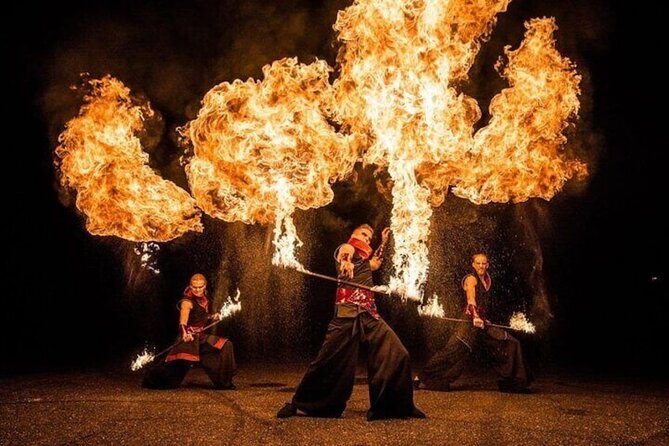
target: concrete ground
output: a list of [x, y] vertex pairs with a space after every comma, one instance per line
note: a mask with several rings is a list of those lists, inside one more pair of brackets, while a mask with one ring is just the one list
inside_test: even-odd
[[26, 375], [0, 379], [0, 445], [220, 445], [443, 445], [669, 445], [669, 382], [635, 382], [570, 375], [540, 377], [534, 386], [538, 393], [523, 395], [498, 393], [492, 376], [463, 376], [454, 391], [443, 393], [420, 390], [415, 393], [416, 405], [426, 412], [428, 419], [417, 419], [367, 422], [368, 395], [363, 370], [357, 379], [352, 397], [342, 419], [296, 417], [280, 420], [275, 418], [276, 411], [289, 400], [305, 369], [306, 365], [252, 365], [240, 369], [236, 379], [237, 391], [215, 391], [200, 368], [191, 370], [180, 390], [152, 391], [140, 388], [141, 374], [123, 370], [91, 370], [79, 372]]

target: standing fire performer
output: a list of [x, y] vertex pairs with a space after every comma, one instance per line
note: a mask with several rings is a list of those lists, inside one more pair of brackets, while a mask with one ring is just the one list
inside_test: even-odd
[[473, 271], [463, 278], [462, 285], [466, 295], [465, 315], [472, 318], [472, 324], [461, 324], [451, 336], [445, 347], [434, 355], [425, 366], [423, 370], [414, 380], [414, 389], [422, 389], [448, 391], [452, 383], [461, 375], [468, 356], [477, 344], [483, 344], [490, 358], [491, 367], [502, 377], [498, 382], [499, 390], [503, 392], [518, 393], [530, 393], [528, 386], [531, 381], [531, 376], [523, 359], [521, 347], [519, 341], [503, 329], [489, 325], [488, 316], [493, 316], [494, 303], [491, 292], [492, 280], [488, 271], [489, 263], [487, 254], [477, 253], [472, 256], [472, 265]]
[[[373, 292], [341, 284], [336, 291], [335, 314], [328, 327], [326, 337], [317, 357], [309, 366], [290, 403], [286, 403], [277, 413], [277, 418], [287, 418], [295, 415], [299, 412], [310, 416], [325, 417], [340, 417], [352, 393], [360, 344], [366, 344], [368, 352], [367, 359], [370, 407], [367, 413], [367, 421], [391, 418], [425, 418], [424, 414], [414, 406], [409, 355], [399, 338], [378, 314]], [[383, 259], [383, 250], [390, 232], [389, 227], [383, 230], [381, 244], [374, 253], [370, 245], [373, 233], [372, 227], [365, 223], [353, 231], [348, 242], [339, 246], [335, 252], [335, 256], [339, 278], [368, 286], [373, 286], [372, 272], [381, 266]]]
[[191, 277], [190, 282], [177, 306], [180, 311], [178, 343], [169, 352], [164, 361], [160, 361], [148, 369], [143, 381], [143, 386], [148, 388], [165, 389], [179, 387], [192, 364], [199, 362], [213, 383], [215, 389], [226, 390], [236, 389], [232, 380], [236, 367], [233, 345], [229, 339], [213, 335], [206, 334], [202, 329], [208, 322], [220, 319], [220, 314], [209, 314], [209, 305], [206, 289], [207, 282], [205, 276], [198, 273]]

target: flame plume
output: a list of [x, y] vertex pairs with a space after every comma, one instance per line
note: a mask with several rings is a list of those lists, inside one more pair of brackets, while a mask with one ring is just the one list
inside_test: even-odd
[[264, 80], [225, 82], [214, 87], [205, 96], [197, 118], [182, 129], [182, 133], [192, 144], [195, 154], [186, 167], [189, 183], [199, 206], [209, 215], [223, 220], [275, 225], [274, 243], [277, 250], [273, 260], [283, 265], [300, 266], [294, 255], [294, 249], [300, 243], [292, 219], [295, 209], [319, 208], [331, 202], [334, 196], [330, 183], [349, 175], [359, 154], [347, 137], [337, 133], [328, 120], [334, 96], [328, 77], [331, 68], [322, 60], [308, 65], [299, 64], [295, 58], [281, 59], [263, 67]]
[[61, 174], [61, 184], [77, 190], [76, 206], [86, 217], [86, 228], [93, 235], [114, 235], [128, 240], [142, 242], [171, 240], [189, 231], [202, 231], [200, 213], [189, 194], [169, 181], [160, 178], [148, 165], [148, 154], [143, 151], [138, 135], [143, 129], [144, 120], [154, 115], [149, 104], [134, 105], [129, 89], [120, 81], [110, 76], [99, 79], [89, 81], [93, 91], [87, 95], [78, 116], [69, 121], [59, 137], [59, 145], [55, 151]]
[[390, 285], [412, 299], [420, 299], [428, 271], [427, 244], [431, 211], [429, 199], [431, 191], [415, 176], [423, 164], [445, 163], [461, 157], [472, 144], [472, 126], [481, 115], [476, 101], [457, 92], [450, 83], [466, 76], [483, 39], [490, 31], [496, 14], [506, 9], [509, 0], [466, 2], [379, 0], [358, 0], [354, 5], [339, 13], [335, 27], [343, 44], [338, 57], [342, 74], [335, 84], [339, 118], [350, 127], [352, 132], [369, 136], [369, 146], [363, 161], [386, 167], [394, 183], [391, 225], [395, 239], [393, 262], [395, 273]]
[[[553, 34], [557, 27], [553, 18], [532, 19], [525, 25], [527, 29], [523, 42], [517, 50], [504, 49], [509, 61], [503, 69], [498, 65], [501, 75], [508, 79], [511, 87], [494, 97], [490, 105], [491, 119], [488, 125], [476, 133], [467, 168], [461, 168], [456, 178], [452, 192], [477, 204], [492, 202], [521, 202], [533, 197], [539, 197], [548, 200], [561, 190], [565, 182], [574, 176], [583, 177], [587, 175], [587, 166], [580, 161], [568, 159], [560, 149], [567, 142], [563, 132], [572, 117], [576, 117], [579, 109], [580, 78], [569, 59], [561, 56], [556, 49]], [[443, 181], [437, 187], [444, 189]], [[426, 171], [426, 181], [431, 176]]]
[[473, 125], [481, 116], [480, 108], [474, 99], [461, 94], [454, 88], [455, 82], [465, 79], [480, 47], [491, 31], [497, 14], [506, 10], [509, 0], [444, 1], [432, 0], [357, 0], [352, 6], [339, 13], [335, 27], [343, 45], [338, 56], [342, 76], [334, 83], [337, 116], [353, 134], [368, 146], [362, 161], [387, 168], [392, 181], [393, 206], [391, 224], [395, 239], [391, 287], [414, 299], [421, 299], [429, 267], [427, 243], [430, 231], [431, 206], [440, 205], [451, 186], [457, 195], [478, 203], [493, 201], [521, 201], [533, 197], [551, 198], [574, 174], [585, 173], [585, 166], [577, 161], [568, 161], [559, 151], [565, 141], [562, 131], [578, 110], [579, 79], [570, 61], [557, 53], [551, 36], [556, 24], [550, 19], [537, 19], [530, 21], [524, 43], [515, 51], [505, 49], [510, 61], [502, 73], [512, 84], [492, 101], [490, 124], [473, 135]]

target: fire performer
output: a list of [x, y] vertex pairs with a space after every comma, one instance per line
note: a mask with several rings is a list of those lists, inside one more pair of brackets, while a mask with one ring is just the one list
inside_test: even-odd
[[163, 389], [179, 387], [192, 364], [199, 362], [213, 383], [216, 389], [226, 390], [235, 389], [232, 379], [236, 369], [233, 346], [232, 342], [227, 338], [206, 334], [202, 329], [208, 321], [218, 320], [220, 314], [209, 314], [209, 306], [206, 289], [207, 282], [204, 275], [197, 273], [191, 277], [189, 286], [185, 290], [182, 298], [176, 306], [180, 310], [178, 343], [169, 352], [164, 360], [158, 362], [148, 369], [143, 381], [143, 386], [149, 388]]
[[[290, 403], [285, 404], [277, 413], [277, 418], [287, 418], [295, 415], [299, 412], [310, 416], [325, 417], [340, 417], [352, 393], [360, 344], [366, 344], [368, 348], [368, 377], [370, 401], [370, 408], [367, 413], [367, 420], [394, 418], [425, 418], [424, 414], [414, 406], [409, 355], [399, 338], [378, 314], [373, 292], [341, 284], [336, 291], [335, 314], [329, 325], [324, 342], [317, 357], [309, 366]], [[381, 244], [374, 253], [370, 245], [374, 229], [367, 224], [363, 224], [353, 231], [348, 242], [339, 246], [335, 252], [335, 256], [339, 278], [373, 287], [372, 272], [381, 266], [383, 259], [383, 250], [390, 233], [389, 227], [383, 230]]]
[[489, 263], [488, 256], [482, 252], [472, 255], [472, 265], [473, 271], [463, 278], [462, 285], [466, 295], [465, 315], [472, 318], [472, 324], [460, 324], [443, 349], [434, 354], [422, 371], [414, 380], [414, 389], [422, 389], [448, 391], [452, 383], [461, 375], [468, 356], [477, 344], [482, 344], [490, 357], [491, 367], [502, 377], [498, 382], [499, 390], [503, 392], [520, 393], [530, 393], [528, 386], [531, 381], [531, 376], [524, 361], [519, 341], [503, 329], [491, 326], [487, 318], [494, 306], [491, 290], [492, 280], [488, 271]]

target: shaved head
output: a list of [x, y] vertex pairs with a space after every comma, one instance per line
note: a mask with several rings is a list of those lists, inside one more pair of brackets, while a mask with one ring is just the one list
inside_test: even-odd
[[203, 282], [202, 281], [206, 284], [206, 279], [204, 275], [200, 273], [196, 273], [191, 277], [190, 282], [192, 284], [197, 281], [199, 282]]
[[194, 295], [200, 297], [204, 295], [205, 293], [207, 282], [205, 277], [203, 274], [197, 273], [192, 276], [190, 280], [190, 289]]

